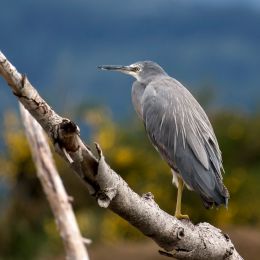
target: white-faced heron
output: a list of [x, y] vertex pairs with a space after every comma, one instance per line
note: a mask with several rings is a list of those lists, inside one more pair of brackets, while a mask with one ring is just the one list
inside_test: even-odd
[[142, 120], [150, 140], [156, 149], [172, 169], [173, 177], [173, 183], [175, 183], [178, 189], [175, 217], [180, 218], [188, 218], [188, 215], [181, 215], [181, 200], [184, 183], [188, 189], [196, 191], [201, 197], [206, 208], [223, 204], [227, 206], [229, 195], [228, 191], [222, 181], [222, 173], [223, 168], [221, 154], [216, 137], [207, 115], [199, 104], [189, 91], [179, 82], [175, 79], [171, 77], [157, 64], [151, 61], [143, 61], [126, 66], [104, 65], [99, 67], [100, 69], [118, 71], [133, 76], [137, 80], [133, 83], [132, 90], [132, 102], [137, 113]]

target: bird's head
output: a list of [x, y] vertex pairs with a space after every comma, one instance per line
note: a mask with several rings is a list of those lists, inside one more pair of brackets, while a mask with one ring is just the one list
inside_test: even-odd
[[117, 65], [102, 65], [97, 67], [100, 69], [105, 70], [118, 71], [132, 76], [138, 80], [138, 81], [143, 83], [147, 83], [153, 79], [154, 77], [162, 75], [167, 75], [165, 71], [156, 63], [151, 61], [140, 61], [127, 66]]

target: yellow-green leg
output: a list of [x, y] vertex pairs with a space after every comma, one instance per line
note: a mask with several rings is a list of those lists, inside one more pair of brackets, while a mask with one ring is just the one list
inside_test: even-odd
[[190, 216], [186, 215], [181, 214], [181, 208], [182, 194], [184, 186], [184, 181], [183, 183], [182, 177], [181, 179], [178, 175], [178, 187], [177, 200], [175, 213], [175, 217], [179, 219], [189, 219], [189, 217]]

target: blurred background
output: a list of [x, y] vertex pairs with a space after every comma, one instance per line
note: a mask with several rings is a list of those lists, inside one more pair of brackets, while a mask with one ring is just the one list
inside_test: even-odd
[[[107, 161], [129, 184], [138, 193], [152, 192], [161, 208], [169, 213], [174, 214], [176, 190], [171, 184], [171, 175], [169, 169], [148, 141], [142, 125], [137, 118], [131, 104], [131, 78], [121, 74], [100, 72], [96, 67], [101, 64], [130, 64], [139, 60], [155, 60], [172, 76], [178, 79], [195, 95], [207, 112], [213, 125], [222, 150], [225, 170], [224, 178], [231, 195], [228, 211], [224, 208], [209, 210], [204, 209], [198, 196], [188, 191], [184, 192], [183, 211], [189, 214], [194, 223], [207, 221], [229, 233], [240, 253], [247, 259], [259, 259], [260, 249], [260, 76], [260, 2], [256, 0], [207, 1], [203, 0], [145, 0], [119, 1], [94, 0], [18, 1], [1, 1], [1, 23], [0, 49], [19, 70], [27, 75], [30, 80], [52, 107], [63, 116], [71, 118], [80, 125], [82, 138], [88, 143], [99, 142], [103, 148]], [[53, 218], [38, 180], [21, 124], [17, 107], [17, 101], [4, 81], [0, 79], [0, 228], [0, 259], [64, 259], [63, 249]], [[74, 197], [73, 205], [83, 235], [93, 240], [90, 250], [91, 259], [165, 259], [158, 255], [156, 245], [114, 214], [98, 207], [83, 185], [60, 159], [56, 158], [59, 170], [69, 195]]]

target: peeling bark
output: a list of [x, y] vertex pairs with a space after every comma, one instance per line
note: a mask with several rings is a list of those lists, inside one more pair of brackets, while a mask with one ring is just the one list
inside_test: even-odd
[[75, 123], [56, 114], [51, 108], [40, 96], [30, 83], [26, 77], [21, 75], [11, 64], [0, 51], [0, 73], [7, 82], [10, 87], [19, 100], [40, 124], [52, 140], [57, 151], [70, 165], [87, 186], [90, 194], [96, 198], [99, 206], [108, 208], [126, 220], [142, 232], [143, 234], [152, 239], [166, 251], [161, 251], [162, 254], [179, 259], [226, 259], [233, 260], [242, 258], [238, 253], [230, 239], [218, 229], [207, 223], [201, 223], [195, 226], [188, 220], [181, 221], [161, 210], [154, 200], [151, 193], [145, 194], [142, 197], [135, 193], [121, 177], [114, 171], [109, 166], [105, 161], [101, 149], [97, 144], [97, 150], [100, 158], [95, 158], [91, 151], [83, 142], [79, 136], [79, 130]]

